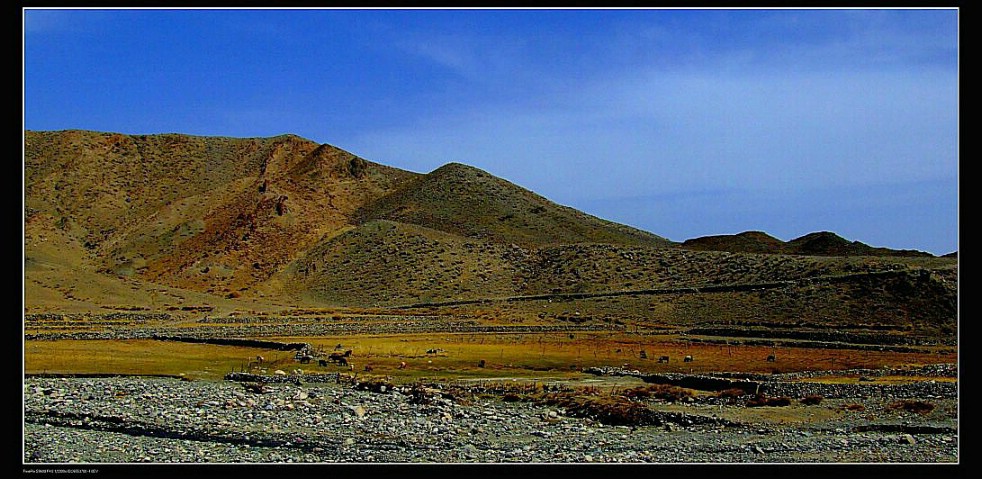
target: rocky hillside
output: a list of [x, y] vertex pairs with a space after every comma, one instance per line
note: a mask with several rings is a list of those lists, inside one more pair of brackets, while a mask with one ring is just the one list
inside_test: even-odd
[[580, 243], [634, 244], [666, 246], [675, 246], [672, 242], [653, 234], [604, 220], [552, 202], [528, 190], [476, 168], [456, 163], [450, 163], [404, 186], [396, 192], [363, 208], [358, 215], [362, 221], [382, 219], [417, 225], [469, 238], [497, 243], [512, 243], [528, 246]]
[[[26, 247], [28, 264], [42, 256], [47, 265], [71, 265], [74, 277], [83, 273], [112, 278], [127, 278], [231, 298], [298, 290], [298, 285], [282, 283], [294, 260], [310, 257], [316, 247], [350, 230], [377, 220], [392, 220], [445, 236], [453, 242], [477, 241], [486, 249], [513, 242], [529, 248], [550, 244], [591, 242], [661, 246], [674, 246], [671, 242], [650, 233], [609, 222], [551, 202], [523, 188], [479, 170], [459, 164], [450, 164], [424, 175], [373, 163], [330, 145], [321, 145], [290, 134], [267, 138], [200, 137], [174, 134], [134, 135], [71, 130], [25, 133], [25, 163]], [[321, 274], [324, 284], [306, 282], [311, 291], [327, 289], [337, 281]], [[348, 262], [335, 265], [339, 276], [349, 276], [352, 255], [347, 255]], [[37, 245], [57, 236], [59, 247], [42, 249]], [[468, 258], [470, 269], [481, 269], [484, 259]]]

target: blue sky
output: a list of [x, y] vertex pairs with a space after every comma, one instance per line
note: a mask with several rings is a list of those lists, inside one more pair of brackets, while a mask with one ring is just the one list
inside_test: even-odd
[[51, 10], [29, 9], [24, 12], [24, 123], [31, 130], [83, 129], [138, 134], [164, 133], [256, 137], [290, 133], [343, 148], [372, 161], [424, 173], [452, 160], [481, 168], [566, 205], [680, 241], [699, 236], [762, 230], [784, 240], [825, 229], [876, 246], [916, 249], [941, 255], [958, 249], [958, 10], [946, 9], [874, 10], [681, 10], [659, 9], [631, 10]]

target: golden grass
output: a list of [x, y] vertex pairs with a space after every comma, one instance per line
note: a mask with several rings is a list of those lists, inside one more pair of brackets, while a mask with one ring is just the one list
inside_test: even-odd
[[64, 374], [183, 375], [191, 379], [219, 380], [227, 373], [240, 368], [258, 355], [262, 355], [271, 363], [289, 366], [293, 363], [292, 352], [273, 352], [255, 348], [147, 340], [62, 340], [58, 341], [25, 341], [24, 374], [56, 373]]
[[868, 381], [860, 381], [859, 376], [855, 375], [849, 375], [845, 376], [828, 376], [813, 378], [804, 378], [799, 381], [804, 382], [827, 384], [852, 384], [856, 383], [889, 385], [894, 384], [906, 384], [914, 382], [930, 381], [945, 382], [956, 382], [958, 378], [952, 377], [922, 376], [910, 375], [912, 376], [884, 376], [870, 377]]
[[[622, 334], [589, 333], [537, 334], [522, 334], [362, 335], [327, 337], [280, 337], [271, 339], [287, 342], [308, 342], [325, 353], [332, 352], [337, 344], [354, 352], [349, 359], [356, 373], [365, 373], [365, 365], [372, 368], [371, 374], [392, 376], [395, 380], [489, 378], [582, 378], [581, 368], [593, 366], [622, 366], [647, 372], [670, 372], [701, 373], [719, 371], [762, 373], [838, 369], [895, 367], [901, 365], [956, 362], [955, 354], [900, 353], [749, 346], [725, 346], [685, 343], [666, 336], [640, 338]], [[301, 365], [293, 360], [293, 352], [241, 347], [145, 340], [99, 341], [26, 341], [25, 346], [25, 372], [153, 374], [185, 374], [191, 378], [216, 379], [233, 370], [239, 370], [258, 354], [266, 357], [268, 370], [301, 368], [309, 372], [350, 371], [333, 364], [323, 367], [316, 364]], [[657, 357], [670, 355], [670, 363], [658, 363]], [[904, 377], [886, 377], [884, 382], [900, 382]], [[777, 362], [766, 362], [766, 356], [777, 353]], [[687, 354], [696, 359], [686, 364], [680, 360]], [[640, 349], [645, 350], [649, 359], [639, 359]], [[814, 381], [833, 381], [837, 378], [815, 378]], [[442, 350], [436, 354], [426, 354], [431, 349]], [[858, 380], [844, 377], [840, 381]]]
[[659, 404], [653, 407], [659, 410], [669, 412], [676, 412], [709, 416], [714, 415], [722, 419], [739, 422], [784, 425], [812, 423], [829, 420], [837, 417], [838, 413], [836, 407], [824, 405], [812, 406], [802, 405], [793, 400], [790, 406], [745, 408], [723, 407], [711, 405], [669, 404]]

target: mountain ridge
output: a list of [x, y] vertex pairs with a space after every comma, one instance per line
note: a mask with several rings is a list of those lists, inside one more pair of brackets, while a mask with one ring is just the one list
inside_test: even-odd
[[[574, 292], [593, 293], [726, 284], [749, 284], [903, 268], [950, 268], [954, 260], [886, 255], [883, 249], [861, 248], [833, 234], [812, 234], [785, 243], [760, 231], [735, 235], [745, 250], [735, 250], [726, 234], [713, 240], [674, 242], [650, 232], [611, 222], [551, 201], [527, 189], [472, 166], [452, 162], [423, 174], [374, 163], [337, 147], [288, 134], [265, 138], [208, 137], [175, 134], [139, 135], [67, 130], [25, 133], [25, 284], [28, 309], [62, 307], [95, 309], [122, 301], [137, 302], [165, 294], [173, 301], [257, 301], [275, 304], [381, 306]], [[948, 269], [937, 277], [954, 284]], [[657, 310], [668, 315], [672, 305]], [[873, 254], [862, 258], [840, 255]]]

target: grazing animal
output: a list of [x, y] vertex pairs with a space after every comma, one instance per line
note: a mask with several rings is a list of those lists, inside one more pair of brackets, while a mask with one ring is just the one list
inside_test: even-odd
[[766, 360], [769, 362], [775, 362], [776, 360], [776, 356], [772, 354], [773, 355], [769, 355]]
[[398, 367], [398, 369], [404, 369], [408, 366], [407, 365], [403, 360]]
[[684, 362], [693, 362], [693, 357], [690, 355], [688, 355], [684, 357]]
[[263, 356], [259, 355], [257, 356], [256, 357], [256, 362], [260, 364], [262, 364], [265, 360], [265, 358]]
[[482, 360], [479, 361], [478, 366], [478, 367], [483, 368], [486, 366], [486, 361], [482, 359]]
[[658, 360], [659, 363], [668, 363], [669, 361], [669, 356], [660, 356]]
[[371, 365], [367, 365], [365, 366], [364, 367], [364, 371], [369, 372], [373, 371], [373, 367]]
[[302, 364], [306, 364], [310, 363], [313, 358], [309, 355], [304, 355], [300, 357], [300, 363]]
[[342, 349], [343, 347], [341, 343], [339, 343], [335, 346], [334, 350], [337, 351]]
[[328, 357], [328, 360], [343, 365], [347, 365], [347, 358], [351, 356], [353, 350], [347, 350], [343, 353], [335, 352], [330, 354]]
[[319, 359], [318, 361], [318, 365], [322, 367], [324, 367], [328, 366], [328, 360], [323, 359]]
[[643, 359], [647, 359], [647, 354], [645, 350], [641, 350], [640, 353], [640, 358]]

